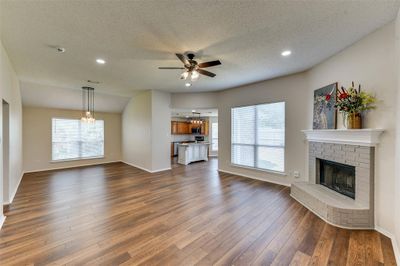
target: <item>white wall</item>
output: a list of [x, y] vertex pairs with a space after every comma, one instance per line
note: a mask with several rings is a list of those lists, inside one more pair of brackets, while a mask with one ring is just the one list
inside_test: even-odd
[[151, 156], [152, 150], [152, 137], [151, 133], [152, 115], [151, 108], [152, 110], [152, 100], [151, 91], [145, 91], [134, 96], [129, 102], [125, 108], [122, 115], [122, 157], [124, 162], [146, 170], [151, 172], [152, 166], [152, 160]]
[[152, 126], [151, 130], [152, 142], [152, 171], [158, 171], [168, 169], [172, 168], [171, 167], [170, 149], [171, 149], [170, 143], [171, 137], [171, 113], [170, 104], [171, 98], [170, 93], [168, 93], [157, 91], [152, 91]]
[[[304, 102], [306, 99], [305, 90], [307, 92], [306, 73], [298, 74], [253, 84], [223, 91], [219, 95], [218, 117], [219, 121], [219, 169], [223, 171], [231, 172], [272, 182], [288, 185], [295, 180], [292, 175], [293, 171], [299, 171], [302, 178], [305, 179], [305, 166], [306, 144], [300, 131], [306, 128], [308, 119], [307, 114], [308, 107]], [[267, 103], [279, 102], [284, 100], [286, 107], [286, 114], [285, 147], [285, 169], [286, 175], [278, 175], [267, 172], [242, 168], [231, 165], [231, 108], [237, 106]]]
[[397, 102], [396, 107], [397, 105], [396, 118], [396, 140], [395, 173], [395, 194], [396, 196], [394, 205], [395, 209], [395, 218], [394, 222], [396, 226], [395, 231], [395, 237], [397, 244], [397, 261], [400, 265], [400, 163], [399, 165], [400, 159], [400, 10], [396, 20], [396, 57], [397, 61], [396, 63], [397, 85]]
[[218, 92], [209, 92], [205, 93], [176, 93], [172, 94], [171, 101], [171, 107], [179, 109], [203, 109], [216, 108], [218, 105]]
[[[8, 190], [9, 194], [9, 198], [3, 201], [9, 203], [13, 198], [23, 173], [22, 168], [22, 111], [21, 98], [19, 84], [16, 74], [5, 50], [1, 43], [0, 52], [0, 97], [9, 103], [10, 121], [10, 143], [9, 147], [10, 151], [9, 158], [9, 186]], [[3, 164], [2, 166], [3, 159], [0, 157], [0, 170], [1, 174], [0, 189], [0, 199], [3, 199]], [[2, 205], [4, 204], [0, 204], [0, 222], [1, 224]], [[2, 110], [0, 110], [0, 118], [2, 121]], [[2, 142], [0, 152], [3, 149]], [[2, 130], [0, 130], [0, 134], [2, 134]], [[0, 156], [2, 157], [2, 151]], [[0, 127], [2, 124], [1, 120]]]
[[44, 170], [79, 166], [83, 165], [96, 164], [118, 161], [122, 159], [121, 152], [121, 114], [117, 113], [107, 113], [95, 112], [96, 119], [100, 120], [104, 120], [104, 136], [105, 140], [104, 153], [104, 158], [79, 160], [56, 162], [51, 162], [52, 154], [51, 134], [52, 130], [52, 118], [61, 118], [80, 119], [82, 114], [81, 111], [60, 109], [32, 107], [23, 107], [23, 168], [25, 172], [30, 172]]
[[[400, 95], [396, 97], [399, 86], [397, 82], [397, 77], [400, 73], [400, 69], [396, 69], [395, 54], [395, 23], [392, 22], [347, 48], [306, 72], [231, 89], [220, 92], [212, 98], [217, 99], [219, 116], [219, 168], [224, 171], [233, 172], [237, 174], [279, 183], [289, 184], [295, 180], [290, 173], [295, 170], [300, 170], [301, 179], [308, 179], [307, 166], [307, 150], [303, 135], [299, 130], [312, 128], [313, 91], [321, 87], [338, 81], [340, 86], [349, 86], [352, 81], [361, 83], [364, 90], [371, 92], [379, 99], [378, 108], [367, 114], [364, 120], [364, 127], [377, 128], [384, 128], [385, 132], [376, 151], [375, 188], [375, 205], [376, 225], [378, 229], [389, 234], [396, 235], [400, 240], [400, 196], [394, 196], [400, 194], [400, 168], [395, 176], [395, 162], [396, 108], [400, 108]], [[259, 171], [230, 166], [230, 108], [234, 106], [271, 102], [286, 101], [286, 168], [287, 176], [281, 176]], [[190, 102], [195, 102], [196, 92], [190, 96], [183, 94], [172, 94], [172, 108], [177, 108], [185, 103], [185, 97]], [[398, 148], [397, 163], [400, 159], [400, 142]], [[339, 116], [338, 121], [339, 128], [343, 127], [342, 121]], [[400, 119], [397, 115], [397, 125], [400, 125]], [[396, 135], [400, 138], [400, 127]], [[199, 102], [201, 106], [204, 97]], [[397, 201], [397, 205], [392, 204]]]
[[10, 159], [9, 161], [10, 153], [10, 138], [9, 140], [10, 134], [10, 109], [9, 105], [6, 101], [2, 100], [2, 133], [2, 137], [3, 151], [2, 149], [3, 159], [2, 161], [3, 165], [3, 173], [2, 171], [3, 177], [3, 198], [8, 200], [8, 202], [10, 198], [9, 183], [9, 175]]
[[[395, 71], [395, 23], [390, 23], [341, 52], [315, 67], [308, 72], [308, 81], [309, 79], [308, 93], [304, 96], [307, 100], [306, 105], [308, 109], [307, 118], [307, 128], [312, 128], [312, 98], [313, 90], [328, 84], [338, 81], [340, 86], [348, 87], [353, 80], [357, 83], [361, 83], [364, 90], [374, 93], [379, 100], [378, 108], [369, 113], [366, 117], [364, 127], [369, 128], [384, 128], [385, 132], [381, 139], [381, 142], [376, 150], [375, 179], [375, 207], [376, 225], [381, 228], [390, 232], [394, 232], [394, 216], [393, 203], [395, 199], [395, 188], [394, 160], [395, 152], [394, 148], [395, 138], [395, 127], [396, 93], [397, 77]], [[339, 117], [338, 122], [338, 126], [343, 127], [342, 121]]]
[[170, 106], [170, 93], [148, 90], [140, 93], [133, 97], [124, 110], [122, 117], [122, 153], [123, 161], [137, 167], [150, 172], [155, 172], [163, 170], [170, 169], [170, 139], [171, 141], [170, 128], [171, 113]]

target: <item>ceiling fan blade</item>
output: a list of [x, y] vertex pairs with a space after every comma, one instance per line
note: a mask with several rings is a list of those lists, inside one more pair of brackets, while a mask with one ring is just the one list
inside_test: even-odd
[[186, 69], [183, 67], [158, 67], [158, 69]]
[[198, 69], [197, 71], [201, 74], [211, 77], [215, 77], [217, 75], [213, 73], [202, 69]]
[[188, 64], [188, 62], [184, 55], [180, 54], [176, 54], [176, 55], [183, 64], [186, 65]]
[[212, 67], [213, 66], [219, 65], [222, 63], [218, 60], [214, 60], [216, 61], [211, 61], [198, 64], [199, 67], [202, 68]]

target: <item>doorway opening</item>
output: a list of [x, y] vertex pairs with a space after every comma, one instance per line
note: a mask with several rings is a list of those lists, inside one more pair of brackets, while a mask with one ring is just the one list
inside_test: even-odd
[[218, 157], [218, 108], [202, 109], [194, 108], [192, 109], [171, 109], [171, 153], [172, 163], [186, 164], [198, 161], [208, 161], [209, 157]]
[[[10, 168], [9, 170], [10, 160], [9, 158], [10, 154], [10, 149], [9, 145], [10, 131], [10, 116], [9, 105], [6, 101], [2, 100], [2, 136], [3, 149], [2, 153], [3, 163], [3, 174], [2, 172], [3, 180], [3, 204], [9, 202], [10, 195], [9, 194], [9, 174]], [[3, 207], [3, 211], [4, 213], [4, 209]]]

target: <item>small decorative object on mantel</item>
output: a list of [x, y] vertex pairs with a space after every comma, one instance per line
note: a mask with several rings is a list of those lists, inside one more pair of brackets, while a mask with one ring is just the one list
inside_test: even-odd
[[336, 110], [334, 107], [336, 102], [337, 88], [337, 83], [334, 83], [321, 88], [314, 91], [314, 99], [313, 122], [313, 129], [336, 129]]
[[365, 111], [375, 108], [376, 98], [370, 94], [361, 90], [361, 85], [358, 86], [358, 89], [356, 89], [352, 81], [352, 86], [347, 89], [343, 87], [337, 91], [337, 100], [335, 106], [336, 109], [343, 114], [343, 120], [344, 124], [347, 129], [362, 129], [362, 116]]

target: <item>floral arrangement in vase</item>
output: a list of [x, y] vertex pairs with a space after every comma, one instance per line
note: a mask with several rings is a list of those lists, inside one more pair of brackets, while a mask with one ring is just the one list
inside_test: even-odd
[[[337, 100], [335, 106], [336, 109], [343, 114], [344, 122], [347, 129], [362, 129], [362, 113], [365, 111], [370, 110], [375, 108], [376, 98], [372, 95], [368, 93], [361, 90], [361, 85], [358, 86], [358, 89], [356, 89], [352, 81], [352, 86], [346, 89], [343, 87], [337, 91]], [[331, 97], [329, 94], [325, 97]]]

